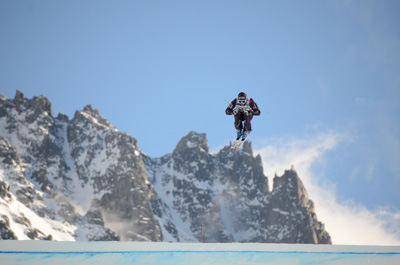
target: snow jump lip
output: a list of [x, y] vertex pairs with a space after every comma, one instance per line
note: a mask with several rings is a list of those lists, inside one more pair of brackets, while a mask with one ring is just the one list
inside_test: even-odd
[[0, 256], [1, 264], [76, 264], [130, 264], [134, 263], [145, 264], [269, 264], [350, 264], [370, 262], [374, 264], [400, 264], [400, 246], [362, 246], [328, 245], [286, 244], [231, 243], [177, 243], [155, 242], [66, 242], [44, 241], [0, 241]]

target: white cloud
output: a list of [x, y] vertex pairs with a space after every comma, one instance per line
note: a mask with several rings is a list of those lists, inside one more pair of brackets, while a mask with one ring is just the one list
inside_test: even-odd
[[307, 139], [285, 139], [281, 138], [269, 139], [267, 145], [254, 152], [261, 155], [263, 160], [265, 174], [271, 179], [277, 173], [280, 177], [285, 169], [289, 169], [293, 165], [306, 188], [310, 198], [314, 201], [318, 219], [324, 223], [326, 229], [330, 234], [332, 238], [333, 244], [360, 245], [400, 245], [400, 212], [395, 212], [389, 209], [381, 209], [374, 211], [369, 210], [364, 206], [350, 201], [343, 203], [338, 201], [335, 184], [331, 181], [324, 179], [311, 170], [311, 166], [316, 163], [327, 163], [324, 159], [324, 154], [328, 151], [333, 149], [345, 141], [351, 140], [351, 137], [333, 132], [323, 133]]

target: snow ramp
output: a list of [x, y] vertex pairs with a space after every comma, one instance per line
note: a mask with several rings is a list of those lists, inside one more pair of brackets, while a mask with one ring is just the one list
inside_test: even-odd
[[154, 243], [148, 242], [65, 242], [43, 241], [0, 241], [0, 265], [17, 264], [41, 265], [50, 264], [71, 264], [75, 265], [86, 264], [102, 265], [107, 264], [210, 264], [330, 264], [391, 264], [396, 265], [400, 264], [400, 246], [355, 246], [333, 245], [276, 244], [236, 243], [223, 244], [205, 243], [170, 243], [158, 242]]

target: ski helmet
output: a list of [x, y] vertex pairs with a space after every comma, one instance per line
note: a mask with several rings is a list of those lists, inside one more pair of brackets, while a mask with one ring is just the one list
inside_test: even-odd
[[247, 97], [246, 93], [242, 92], [241, 91], [238, 95], [237, 102], [239, 104], [245, 104], [247, 99]]
[[245, 99], [247, 97], [246, 93], [242, 92], [241, 91], [238, 95], [238, 98], [241, 99], [241, 98]]

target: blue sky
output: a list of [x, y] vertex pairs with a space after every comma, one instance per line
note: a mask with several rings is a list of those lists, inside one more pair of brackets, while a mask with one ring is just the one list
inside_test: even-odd
[[[5, 0], [0, 2], [0, 93], [12, 99], [17, 89], [29, 97], [44, 95], [52, 102], [55, 115], [60, 112], [71, 117], [89, 103], [121, 131], [127, 132], [138, 140], [140, 148], [151, 157], [158, 157], [171, 152], [182, 137], [192, 130], [207, 133], [211, 151], [217, 151], [235, 137], [233, 118], [224, 114], [226, 103], [223, 99], [231, 100], [242, 90], [256, 101], [262, 111], [271, 111], [253, 119], [253, 132], [249, 138], [268, 166], [277, 168], [265, 168], [266, 172], [279, 172], [293, 164], [300, 174], [310, 176], [310, 185], [316, 184], [333, 192], [335, 202], [350, 209], [365, 209], [376, 216], [383, 212], [391, 217], [392, 223], [383, 223], [384, 231], [397, 235], [400, 243], [400, 78], [400, 1], [256, 1], [120, 1], [17, 1]], [[325, 207], [316, 201], [316, 209]], [[276, 157], [265, 151], [275, 151]]]

